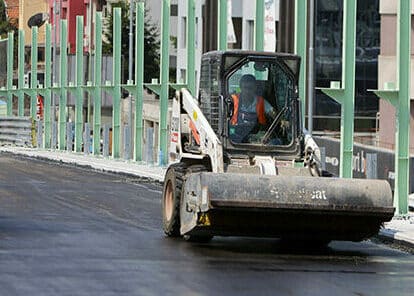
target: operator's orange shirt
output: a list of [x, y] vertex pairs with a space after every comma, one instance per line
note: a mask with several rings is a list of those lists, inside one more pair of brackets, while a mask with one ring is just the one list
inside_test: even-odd
[[[256, 109], [256, 113], [258, 118], [258, 122], [263, 125], [267, 124], [266, 123], [265, 110], [265, 101], [263, 97], [259, 96], [257, 98]], [[240, 94], [233, 94], [231, 96], [233, 100], [234, 108], [233, 115], [230, 122], [232, 125], [236, 125], [238, 122], [239, 108]]]

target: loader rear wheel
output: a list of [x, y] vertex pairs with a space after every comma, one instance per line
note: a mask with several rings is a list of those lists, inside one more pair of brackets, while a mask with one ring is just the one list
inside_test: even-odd
[[180, 237], [180, 204], [182, 187], [183, 181], [183, 177], [186, 171], [186, 165], [182, 163], [178, 163], [170, 166], [166, 174], [164, 183], [163, 192], [162, 204], [163, 220], [163, 228], [166, 235], [170, 237]]

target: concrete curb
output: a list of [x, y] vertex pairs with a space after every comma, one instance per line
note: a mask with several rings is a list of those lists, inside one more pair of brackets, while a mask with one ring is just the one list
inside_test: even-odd
[[16, 155], [22, 156], [55, 162], [58, 162], [74, 166], [91, 168], [98, 171], [118, 174], [146, 179], [162, 183], [166, 172], [166, 168], [156, 166], [143, 163], [138, 163], [130, 161], [105, 158], [99, 156], [85, 155], [78, 153], [57, 151], [53, 150], [45, 150], [17, 147], [0, 147], [0, 152], [10, 153]]
[[391, 222], [385, 223], [385, 227], [380, 230], [377, 236], [379, 239], [407, 247], [414, 249], [414, 220], [410, 216], [404, 217], [406, 218], [395, 217]]
[[414, 238], [407, 235], [403, 233], [401, 233], [395, 230], [389, 229], [381, 229], [377, 236], [379, 239], [393, 243], [400, 245], [406, 246], [414, 249]]

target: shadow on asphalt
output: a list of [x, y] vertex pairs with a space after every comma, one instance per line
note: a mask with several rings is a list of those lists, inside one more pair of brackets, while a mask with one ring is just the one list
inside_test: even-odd
[[363, 259], [371, 256], [377, 247], [373, 244], [348, 242], [338, 242], [334, 241], [327, 245], [323, 246], [300, 245], [296, 243], [287, 242], [277, 239], [233, 237], [229, 238], [221, 237], [215, 237], [210, 243], [197, 243], [187, 242], [180, 238], [174, 239], [164, 238], [174, 244], [178, 244], [178, 248], [183, 248], [187, 251], [189, 251], [201, 256], [228, 256], [229, 254], [236, 255], [280, 255], [309, 256], [326, 257], [339, 256], [343, 258], [349, 257], [354, 259], [356, 257]]
[[377, 256], [392, 258], [409, 256], [409, 254], [381, 245], [372, 242], [368, 240], [361, 242], [339, 241], [334, 241], [326, 246], [320, 247], [314, 247], [305, 245], [289, 244], [278, 239], [260, 238], [230, 237], [216, 237], [209, 243], [195, 243], [187, 242], [182, 239], [172, 239], [164, 238], [171, 242], [170, 246], [174, 245], [174, 247], [185, 253], [190, 253], [197, 258], [225, 260], [239, 259], [250, 260], [269, 258], [293, 261], [307, 261], [339, 263], [362, 264], [369, 262], [373, 258]]

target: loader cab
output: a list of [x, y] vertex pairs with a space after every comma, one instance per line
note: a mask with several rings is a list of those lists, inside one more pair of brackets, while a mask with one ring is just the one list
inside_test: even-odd
[[298, 79], [300, 58], [294, 55], [244, 51], [230, 51], [226, 52], [213, 52], [205, 54], [202, 61], [200, 83], [199, 104], [214, 130], [221, 140], [225, 151], [233, 155], [237, 154], [246, 155], [250, 153], [257, 154], [273, 155], [287, 159], [299, 158], [302, 152], [302, 135], [298, 95]]

